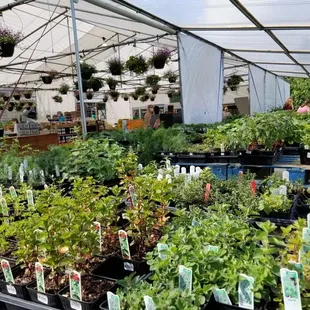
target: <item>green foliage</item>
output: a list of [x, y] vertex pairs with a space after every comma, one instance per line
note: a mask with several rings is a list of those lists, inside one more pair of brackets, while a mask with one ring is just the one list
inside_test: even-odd
[[148, 65], [145, 59], [142, 55], [138, 55], [140, 56], [130, 56], [125, 65], [128, 70], [138, 75], [144, 74], [148, 69]]
[[[310, 97], [310, 82], [308, 78], [288, 77], [287, 76], [286, 81], [290, 82], [291, 95], [294, 99], [294, 106], [295, 108], [303, 104], [305, 100], [309, 99]], [[286, 100], [286, 98], [283, 99]]]
[[161, 79], [158, 75], [148, 75], [146, 78], [146, 85], [151, 86], [149, 87], [156, 86], [158, 84]]

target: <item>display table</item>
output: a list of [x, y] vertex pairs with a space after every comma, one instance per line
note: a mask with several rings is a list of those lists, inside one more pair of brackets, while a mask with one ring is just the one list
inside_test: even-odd
[[37, 150], [43, 151], [48, 150], [48, 146], [53, 144], [54, 145], [58, 145], [58, 133], [47, 133], [45, 134], [44, 134], [25, 136], [4, 137], [3, 142], [8, 144], [12, 144], [12, 143], [16, 138], [21, 146], [24, 146], [29, 145], [32, 149]]

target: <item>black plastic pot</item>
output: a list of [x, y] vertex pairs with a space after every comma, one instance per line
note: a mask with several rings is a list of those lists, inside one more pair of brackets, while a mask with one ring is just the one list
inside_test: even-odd
[[41, 78], [44, 84], [51, 84], [53, 80], [53, 77], [49, 76], [41, 76]]
[[278, 160], [282, 153], [282, 149], [281, 151], [280, 149], [273, 152], [269, 151], [264, 151], [254, 150], [249, 153], [244, 152], [243, 154], [239, 155], [239, 160], [240, 164], [245, 166], [248, 165], [272, 165]]
[[128, 101], [129, 99], [129, 97], [124, 97], [124, 101]]
[[116, 85], [112, 83], [108, 83], [109, 89], [111, 90], [115, 90], [116, 89]]
[[19, 95], [15, 95], [13, 96], [15, 100], [19, 101], [21, 96]]
[[4, 135], [4, 129], [0, 129], [0, 137], [1, 139]]
[[14, 54], [15, 44], [11, 43], [1, 43], [1, 57], [12, 57]]
[[153, 60], [153, 64], [155, 69], [163, 69], [165, 67], [166, 61], [168, 59], [162, 58], [156, 58], [154, 59]]
[[31, 93], [25, 93], [24, 96], [26, 99], [31, 99], [32, 95]]
[[181, 154], [177, 155], [178, 161], [178, 162], [187, 163], [194, 163], [192, 164], [201, 163], [206, 163], [207, 155], [204, 153], [198, 154], [194, 154], [188, 153], [190, 154]]
[[85, 96], [88, 98], [86, 99], [90, 100], [94, 97], [93, 96], [92, 94], [89, 94]]
[[[104, 302], [107, 298], [106, 291], [93, 302], [77, 301], [72, 299], [68, 297], [63, 296], [63, 295], [68, 293], [69, 291], [69, 286], [66, 286], [64, 289], [59, 292], [59, 296], [64, 310], [75, 310], [79, 308], [82, 310], [96, 310], [98, 309], [100, 304]], [[99, 280], [106, 279], [104, 280], [114, 281], [114, 285], [109, 289], [109, 291], [114, 292], [116, 291], [116, 283], [113, 279], [109, 279], [96, 276], [92, 275], [84, 275], [86, 276], [82, 276], [82, 286], [83, 284], [83, 279], [87, 278], [91, 278], [95, 280]], [[76, 305], [72, 307], [71, 307], [74, 303]]]
[[299, 151], [300, 143], [293, 142], [295, 143], [290, 144], [286, 142], [284, 142], [284, 146], [283, 153], [285, 155], [299, 155]]
[[[25, 300], [29, 300], [29, 294], [27, 288], [25, 287], [34, 281], [24, 284], [11, 284], [5, 281], [3, 274], [0, 277], [0, 289], [3, 294], [14, 296]], [[20, 274], [24, 272], [24, 269], [19, 265], [16, 266], [12, 268], [12, 273], [14, 278]]]
[[156, 89], [152, 89], [151, 93], [152, 91], [152, 94], [157, 94], [158, 92], [158, 90]]
[[310, 149], [305, 149], [304, 146], [301, 146], [299, 149], [300, 161], [302, 165], [310, 165]]
[[10, 112], [14, 110], [14, 105], [9, 105], [8, 110], [9, 112], [10, 110]]
[[110, 278], [117, 280], [123, 279], [128, 276], [134, 271], [137, 275], [144, 275], [149, 273], [149, 267], [145, 261], [139, 261], [125, 260], [120, 257], [116, 256], [111, 256], [99, 266], [94, 270], [92, 274], [105, 277]]
[[310, 194], [309, 194], [307, 192], [297, 195], [292, 208], [292, 217], [295, 221], [296, 220], [299, 218], [307, 218], [307, 216], [310, 212], [310, 206], [308, 202], [309, 197], [310, 199]]
[[110, 71], [113, 76], [116, 76], [121, 75], [122, 69], [121, 71], [121, 67], [113, 67], [115, 68], [110, 68]]
[[168, 77], [169, 84], [170, 83], [175, 83], [176, 82], [176, 78], [174, 77]]

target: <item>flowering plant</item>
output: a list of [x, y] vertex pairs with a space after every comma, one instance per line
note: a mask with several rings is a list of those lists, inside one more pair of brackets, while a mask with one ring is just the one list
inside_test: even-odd
[[158, 58], [164, 59], [168, 59], [171, 55], [171, 51], [165, 48], [161, 49], [158, 49], [155, 54], [154, 53], [153, 59]]
[[22, 38], [23, 37], [22, 32], [18, 31], [16, 32], [8, 28], [0, 28], [0, 43], [6, 43], [17, 44]]

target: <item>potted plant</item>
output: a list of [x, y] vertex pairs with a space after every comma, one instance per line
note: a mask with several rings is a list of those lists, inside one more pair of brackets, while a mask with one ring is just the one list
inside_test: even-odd
[[140, 56], [130, 56], [128, 60], [126, 62], [125, 66], [129, 71], [134, 73], [138, 75], [144, 74], [148, 69], [148, 65], [145, 59], [142, 55], [138, 55]]
[[24, 104], [21, 102], [19, 102], [16, 106], [15, 108], [17, 112], [21, 112], [23, 109]]
[[106, 80], [106, 82], [108, 85], [110, 89], [111, 90], [115, 90], [117, 85], [118, 85], [118, 81], [117, 81], [111, 77], [108, 77]]
[[60, 94], [65, 95], [66, 95], [68, 91], [70, 88], [70, 86], [66, 83], [62, 83], [59, 89], [58, 90]]
[[58, 73], [54, 70], [53, 70], [49, 72], [47, 72], [41, 75], [41, 78], [44, 84], [51, 84], [53, 80], [57, 74]]
[[114, 90], [110, 90], [110, 95], [114, 101], [117, 101], [119, 96], [119, 92]]
[[152, 94], [151, 96], [150, 94], [150, 99], [151, 101], [155, 101], [156, 96]]
[[[82, 89], [84, 93], [88, 91], [87, 90], [90, 88], [89, 81], [87, 80], [82, 80]], [[77, 81], [73, 84], [75, 84], [75, 87], [78, 91], [78, 81]]]
[[86, 93], [86, 97], [89, 101], [90, 100], [93, 98], [93, 92], [89, 91], [87, 91]]
[[168, 79], [169, 83], [175, 83], [177, 80], [178, 79], [178, 75], [172, 72], [173, 71], [168, 71], [164, 76], [164, 78]]
[[129, 95], [127, 94], [125, 94], [123, 95], [124, 101], [128, 101], [129, 99]]
[[91, 77], [90, 81], [89, 79], [89, 84], [90, 88], [92, 88], [94, 92], [100, 91], [98, 90], [103, 87], [103, 80], [99, 78], [95, 77]]
[[151, 91], [153, 95], [157, 94], [159, 89], [159, 86], [158, 85], [154, 85], [154, 87], [153, 85]]
[[238, 75], [234, 75], [236, 74], [233, 75], [227, 79], [227, 86], [232, 90], [230, 91], [235, 91], [237, 90], [240, 83], [244, 81], [242, 77]]
[[108, 100], [108, 96], [105, 94], [103, 98], [103, 102], [106, 103]]
[[32, 91], [30, 90], [25, 90], [23, 93], [24, 97], [27, 99], [31, 99], [32, 95]]
[[87, 64], [86, 62], [82, 62], [80, 65], [82, 79], [85, 80], [89, 80], [92, 76], [94, 74], [97, 72], [96, 67], [93, 65]]
[[6, 103], [9, 99], [9, 95], [4, 93], [2, 94], [1, 95], [1, 96]]
[[121, 75], [123, 71], [123, 67], [124, 67], [120, 60], [116, 58], [113, 58], [109, 60], [108, 59], [107, 64], [110, 72], [113, 76], [120, 75]]
[[167, 49], [158, 49], [151, 59], [150, 61], [156, 70], [157, 69], [163, 69], [167, 61], [171, 54], [171, 52]]
[[14, 50], [16, 45], [22, 38], [22, 33], [20, 32], [16, 32], [8, 28], [2, 27], [0, 29], [0, 45], [1, 49], [0, 53], [1, 57], [12, 57], [14, 53]]
[[10, 112], [14, 110], [15, 106], [15, 103], [14, 102], [10, 102], [8, 106], [8, 111], [10, 111]]
[[147, 102], [145, 101], [149, 100], [149, 98], [150, 98], [148, 94], [144, 94], [146, 95], [139, 96], [141, 97], [139, 98], [141, 102]]
[[132, 93], [131, 95], [134, 100], [138, 100], [138, 95], [136, 93]]
[[139, 97], [144, 95], [146, 92], [146, 88], [144, 87], [138, 87], [137, 89], [136, 87], [135, 94], [135, 95]]
[[146, 85], [153, 87], [151, 86], [157, 86], [158, 84], [161, 79], [158, 75], [150, 75], [146, 77], [146, 82], [145, 80]]
[[167, 94], [169, 98], [173, 98], [171, 97], [173, 96], [175, 92], [173, 90], [169, 90]]
[[14, 99], [17, 101], [19, 101], [21, 96], [20, 92], [17, 92], [13, 94]]
[[63, 98], [61, 96], [57, 95], [56, 95], [51, 98], [57, 103], [62, 103], [63, 102]]

